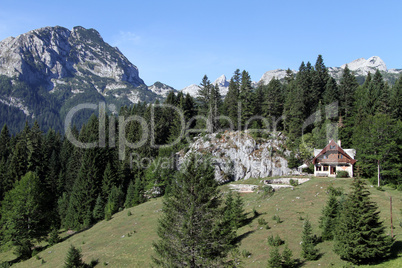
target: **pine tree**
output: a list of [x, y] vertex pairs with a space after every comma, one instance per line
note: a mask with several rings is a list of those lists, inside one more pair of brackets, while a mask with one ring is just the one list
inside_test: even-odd
[[227, 255], [229, 250], [234, 247], [230, 244], [233, 238], [233, 232], [223, 233], [218, 228], [222, 219], [220, 207], [221, 201], [221, 195], [218, 188], [218, 185], [214, 177], [214, 169], [205, 163], [199, 163], [193, 154], [185, 168], [179, 173], [174, 181], [169, 195], [164, 197], [163, 206], [163, 215], [159, 221], [158, 231], [157, 232], [160, 240], [154, 244], [155, 251], [156, 255], [153, 259], [157, 265], [179, 267], [212, 267], [222, 265]]
[[339, 93], [339, 97], [340, 115], [344, 118], [346, 118], [352, 115], [352, 111], [353, 107], [354, 99], [355, 92], [358, 86], [357, 80], [356, 79], [354, 75], [352, 74], [347, 65], [346, 65], [343, 72], [338, 89]]
[[34, 240], [41, 240], [46, 236], [49, 230], [49, 220], [48, 213], [43, 206], [45, 198], [41, 184], [38, 176], [34, 172], [29, 172], [19, 180], [13, 189], [6, 193], [5, 197], [2, 203], [1, 220], [1, 233], [3, 242], [12, 242], [16, 247], [18, 255], [23, 258], [31, 257], [30, 254], [32, 245]]
[[243, 71], [241, 75], [241, 83], [239, 93], [239, 99], [241, 103], [241, 124], [244, 128], [247, 122], [254, 114], [253, 115], [254, 110], [253, 103], [253, 91], [251, 83], [251, 78], [248, 72], [244, 70]]
[[287, 244], [285, 244], [285, 247], [282, 253], [283, 263], [283, 267], [286, 268], [291, 268], [296, 267], [296, 262], [293, 258], [293, 254], [291, 250], [289, 248]]
[[397, 80], [395, 84], [392, 88], [391, 95], [391, 104], [390, 102], [391, 109], [391, 113], [393, 117], [393, 118], [402, 120], [402, 76], [401, 74], [398, 80]]
[[133, 181], [131, 180], [128, 187], [127, 191], [126, 198], [124, 205], [125, 208], [129, 208], [134, 206], [136, 205], [135, 200], [135, 185]]
[[278, 268], [282, 267], [282, 258], [279, 252], [279, 250], [277, 246], [275, 246], [270, 252], [270, 258], [268, 261], [268, 268]]
[[50, 231], [48, 242], [50, 246], [54, 245], [60, 242], [60, 237], [58, 233], [58, 229], [56, 227], [52, 227], [51, 232]]
[[334, 194], [330, 193], [330, 195], [326, 205], [323, 209], [322, 214], [320, 218], [320, 224], [319, 226], [322, 230], [322, 239], [325, 240], [331, 240], [333, 239], [335, 230], [337, 225], [336, 223], [339, 212], [339, 205], [337, 200]]
[[239, 100], [240, 84], [240, 79], [241, 75], [239, 69], [237, 69], [231, 79], [229, 83], [228, 92], [226, 96], [225, 97], [223, 105], [223, 114], [229, 117], [231, 121], [232, 122], [223, 122], [225, 127], [230, 127], [230, 123], [234, 124], [233, 125], [233, 129], [238, 127], [238, 104]]
[[369, 199], [370, 192], [367, 190], [363, 181], [359, 179], [355, 179], [352, 184], [352, 190], [344, 204], [339, 219], [335, 237], [334, 251], [343, 259], [356, 264], [364, 264], [377, 262], [390, 256], [390, 250], [392, 243], [392, 238], [384, 234], [384, 228], [379, 218], [379, 213], [377, 205]]
[[121, 188], [119, 187], [113, 186], [109, 195], [108, 200], [105, 206], [105, 218], [106, 220], [110, 220], [112, 215], [118, 211], [123, 205], [123, 199], [124, 195]]
[[314, 260], [318, 259], [319, 255], [318, 256], [318, 251], [315, 247], [315, 244], [312, 233], [312, 227], [310, 221], [306, 219], [303, 226], [302, 241], [301, 247], [302, 247], [301, 257], [307, 260]]
[[104, 209], [104, 204], [103, 200], [99, 194], [96, 200], [95, 206], [93, 210], [93, 219], [95, 219], [97, 221], [104, 219], [104, 213], [105, 207]]
[[81, 251], [72, 245], [71, 245], [67, 253], [64, 265], [65, 268], [83, 268], [86, 266], [82, 259], [82, 256]]
[[272, 120], [271, 122], [278, 119], [282, 114], [283, 112], [284, 94], [283, 96], [282, 86], [279, 80], [278, 80], [274, 77], [268, 84], [267, 86], [264, 86], [264, 94], [263, 111], [263, 115], [269, 119], [267, 120]]

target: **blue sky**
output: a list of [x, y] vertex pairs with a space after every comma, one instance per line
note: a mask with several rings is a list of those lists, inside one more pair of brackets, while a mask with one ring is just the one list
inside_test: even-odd
[[241, 1], [197, 0], [177, 1], [173, 0], [95, 1], [31, 1], [0, 0], [0, 41], [9, 36], [15, 36], [40, 27], [58, 25], [71, 29], [77, 25], [98, 30], [106, 42], [119, 48], [128, 59], [139, 68], [141, 77], [148, 86], [159, 80], [179, 90], [193, 83], [198, 84], [205, 73], [212, 81], [224, 73], [229, 79], [236, 68], [248, 70], [253, 81], [258, 81], [265, 71], [281, 68], [298, 69], [302, 61], [315, 63], [318, 54], [322, 54], [326, 66], [339, 66], [361, 57], [381, 56], [389, 68], [402, 68], [402, 1], [323, 1], [292, 1]]

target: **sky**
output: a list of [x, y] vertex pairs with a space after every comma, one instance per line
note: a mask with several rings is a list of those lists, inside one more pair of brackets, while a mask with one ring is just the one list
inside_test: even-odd
[[0, 0], [0, 40], [46, 26], [61, 26], [71, 29], [75, 26], [96, 29], [107, 43], [118, 48], [139, 70], [140, 76], [148, 86], [159, 81], [180, 90], [191, 84], [199, 84], [205, 74], [212, 82], [224, 73], [229, 80], [236, 69], [248, 71], [253, 81], [258, 81], [266, 71], [277, 69], [298, 69], [302, 61], [314, 63], [320, 53], [327, 67], [341, 66], [358, 58], [368, 58], [372, 56], [378, 56], [383, 59], [389, 69], [393, 68], [402, 69], [402, 1], [341, 0], [335, 1], [297, 1], [289, 0], [285, 1], [189, 0], [184, 1], [170, 0], [93, 1], [89, 0], [52, 1]]

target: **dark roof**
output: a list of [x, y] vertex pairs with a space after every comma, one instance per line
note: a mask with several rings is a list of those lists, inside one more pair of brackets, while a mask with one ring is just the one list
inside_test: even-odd
[[[316, 164], [318, 158], [327, 152], [332, 151], [336, 151], [339, 153], [340, 153], [346, 157], [347, 158], [343, 161], [338, 161], [341, 162], [355, 164], [356, 162], [356, 160], [354, 159], [348, 154], [333, 140], [331, 140], [328, 144], [313, 160], [313, 164]], [[327, 162], [325, 161], [319, 161], [322, 162]], [[331, 150], [331, 146], [333, 147]], [[328, 162], [330, 162], [329, 160]]]

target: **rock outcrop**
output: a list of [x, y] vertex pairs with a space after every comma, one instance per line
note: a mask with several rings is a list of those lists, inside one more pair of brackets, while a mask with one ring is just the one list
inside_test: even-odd
[[222, 134], [210, 134], [197, 138], [191, 146], [187, 153], [180, 152], [181, 156], [178, 164], [182, 164], [189, 155], [194, 153], [200, 156], [200, 161], [210, 161], [215, 167], [215, 171], [216, 179], [221, 182], [243, 180], [251, 178], [263, 178], [273, 176], [281, 176], [291, 174], [292, 170], [288, 168], [288, 163], [285, 157], [290, 153], [284, 147], [284, 137], [279, 133], [271, 136], [271, 139], [255, 139], [245, 132], [226, 132]]

